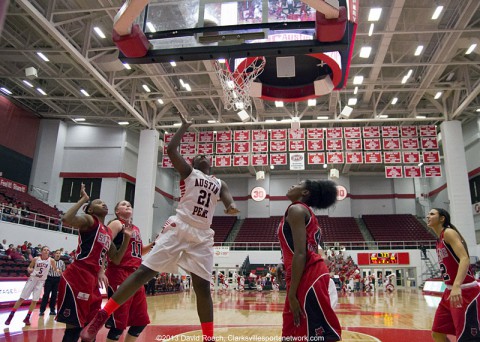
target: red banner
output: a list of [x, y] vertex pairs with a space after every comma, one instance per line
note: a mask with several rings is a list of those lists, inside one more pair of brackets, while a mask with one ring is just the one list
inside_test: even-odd
[[289, 140], [289, 151], [305, 151], [305, 140]]
[[27, 186], [10, 180], [2, 177], [0, 177], [0, 185], [7, 188], [17, 191], [25, 193], [27, 192]]
[[361, 152], [346, 152], [345, 155], [347, 164], [358, 164], [363, 163], [363, 153]]
[[264, 166], [268, 165], [268, 155], [266, 154], [253, 154], [251, 157], [252, 163], [251, 161], [251, 165], [256, 166]]
[[224, 142], [220, 143], [217, 143], [216, 146], [216, 154], [227, 154], [232, 153], [232, 143], [230, 142]]
[[387, 138], [398, 137], [400, 136], [399, 129], [399, 127], [397, 126], [382, 126], [382, 136]]
[[382, 153], [380, 152], [365, 152], [365, 163], [382, 163]]
[[401, 152], [399, 151], [394, 151], [390, 152], [384, 152], [384, 163], [401, 163]]
[[195, 143], [196, 141], [196, 133], [194, 132], [186, 132], [182, 137], [181, 142], [184, 143]]
[[234, 153], [249, 153], [250, 151], [250, 142], [248, 141], [242, 141], [240, 142], [234, 142]]
[[416, 126], [401, 126], [401, 133], [402, 137], [417, 137], [418, 135]]
[[323, 151], [324, 149], [324, 141], [322, 140], [307, 140], [307, 150], [310, 151]]
[[248, 166], [249, 164], [249, 155], [247, 154], [244, 154], [240, 155], [234, 155], [233, 158], [233, 166]]
[[425, 177], [440, 177], [442, 176], [441, 167], [440, 165], [424, 165], [424, 169]]
[[172, 139], [174, 134], [172, 133], [165, 133], [164, 135], [164, 139], [165, 145], [169, 145], [168, 144], [171, 140]]
[[270, 132], [270, 139], [273, 140], [286, 140], [287, 136], [287, 130], [285, 129], [272, 129]]
[[288, 129], [289, 139], [294, 139], [292, 140], [299, 139], [305, 139], [305, 129]]
[[325, 153], [321, 152], [323, 153], [308, 153], [308, 164], [312, 165], [316, 165], [325, 164]]
[[331, 139], [338, 138], [342, 138], [343, 136], [343, 131], [341, 127], [329, 127], [331, 128], [327, 128], [326, 135], [326, 137]]
[[426, 163], [440, 163], [440, 153], [437, 151], [424, 151], [423, 154], [423, 162]]
[[419, 152], [415, 151], [409, 151], [407, 152], [403, 152], [403, 163], [413, 163], [418, 164], [420, 161], [420, 156]]
[[287, 153], [279, 153], [275, 154], [270, 154], [270, 164], [273, 165], [287, 165]]
[[419, 126], [420, 132], [420, 136], [436, 136], [436, 126], [434, 125], [421, 125], [423, 126]]
[[183, 155], [195, 155], [196, 153], [196, 144], [194, 143], [188, 143], [184, 144], [180, 144], [180, 154]]
[[367, 127], [363, 127], [363, 137], [366, 138], [373, 138], [380, 137], [380, 127], [376, 126], [365, 126]]
[[230, 155], [216, 155], [215, 160], [215, 166], [218, 167], [230, 167], [232, 162], [232, 156]]
[[270, 151], [273, 152], [286, 152], [287, 150], [287, 144], [285, 140], [283, 141], [270, 141]]
[[402, 178], [403, 176], [403, 170], [401, 166], [385, 166], [385, 177], [388, 178]]
[[214, 132], [212, 131], [204, 131], [198, 133], [198, 141], [201, 142], [213, 142], [214, 140]]
[[268, 130], [252, 130], [252, 141], [267, 140], [268, 140]]
[[362, 148], [362, 139], [358, 138], [359, 139], [346, 139], [345, 142], [346, 146], [346, 150], [361, 150]]
[[252, 152], [257, 153], [268, 152], [268, 141], [252, 141]]
[[234, 133], [234, 141], [249, 141], [250, 139], [250, 131], [248, 130], [235, 130]]
[[173, 164], [168, 156], [169, 155], [164, 154], [162, 160], [162, 168], [173, 168]]
[[307, 128], [307, 138], [310, 139], [323, 139], [324, 137], [324, 129], [322, 128]]
[[403, 138], [401, 139], [402, 145], [402, 149], [418, 149], [419, 147], [418, 138]]
[[336, 150], [343, 150], [343, 139], [328, 139], [327, 137], [326, 142], [326, 150], [331, 150], [329, 151]]
[[211, 155], [214, 153], [214, 149], [213, 148], [214, 144], [212, 143], [199, 143], [198, 146], [198, 154], [206, 154]]
[[361, 138], [361, 128], [359, 127], [345, 127], [344, 130], [344, 134], [345, 138]]
[[418, 166], [404, 166], [405, 176], [407, 178], [417, 178], [421, 177], [421, 168]]
[[219, 142], [232, 141], [232, 132], [230, 131], [220, 131], [222, 132], [217, 132], [216, 137], [216, 141]]
[[327, 152], [327, 163], [330, 164], [335, 164], [344, 163], [344, 157], [343, 152]]
[[421, 140], [421, 144], [423, 149], [438, 149], [438, 145], [437, 138], [435, 137], [422, 137]]
[[381, 146], [380, 139], [364, 139], [364, 150], [380, 150], [381, 148]]
[[400, 139], [398, 138], [383, 138], [383, 149], [386, 150], [399, 150], [400, 148]]

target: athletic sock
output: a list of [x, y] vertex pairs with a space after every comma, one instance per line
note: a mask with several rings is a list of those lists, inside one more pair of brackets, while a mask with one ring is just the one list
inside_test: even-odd
[[204, 341], [213, 341], [214, 325], [214, 323], [212, 322], [203, 322], [205, 323], [201, 323], [202, 332]]
[[111, 297], [107, 302], [103, 310], [107, 312], [108, 316], [109, 316], [121, 305], [117, 303]]

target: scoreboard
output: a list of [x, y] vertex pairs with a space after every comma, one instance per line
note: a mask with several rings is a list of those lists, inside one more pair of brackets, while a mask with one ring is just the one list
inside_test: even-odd
[[397, 253], [383, 252], [379, 253], [372, 253], [370, 254], [369, 263], [372, 264], [398, 264], [398, 258]]
[[358, 253], [358, 265], [376, 265], [380, 266], [397, 265], [410, 265], [410, 259], [409, 252], [376, 252], [374, 253]]

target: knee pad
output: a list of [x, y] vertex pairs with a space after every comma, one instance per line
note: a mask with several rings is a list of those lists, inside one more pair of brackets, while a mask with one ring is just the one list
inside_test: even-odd
[[123, 332], [123, 329], [112, 328], [111, 327], [107, 336], [108, 339], [118, 341]]
[[128, 334], [135, 337], [138, 337], [142, 332], [146, 326], [131, 326], [128, 331]]

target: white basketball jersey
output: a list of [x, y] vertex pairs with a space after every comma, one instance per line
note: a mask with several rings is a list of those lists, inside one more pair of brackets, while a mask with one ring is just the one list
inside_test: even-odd
[[36, 261], [35, 263], [33, 272], [31, 273], [31, 277], [33, 277], [36, 279], [40, 280], [44, 280], [46, 279], [51, 266], [51, 259], [50, 257], [45, 260], [43, 260], [39, 257]]
[[193, 169], [190, 175], [185, 179], [180, 182], [181, 199], [176, 210], [177, 216], [184, 222], [194, 227], [201, 229], [209, 229], [211, 225], [217, 203], [220, 198], [221, 184], [220, 180], [213, 176], [207, 175], [197, 169]]

